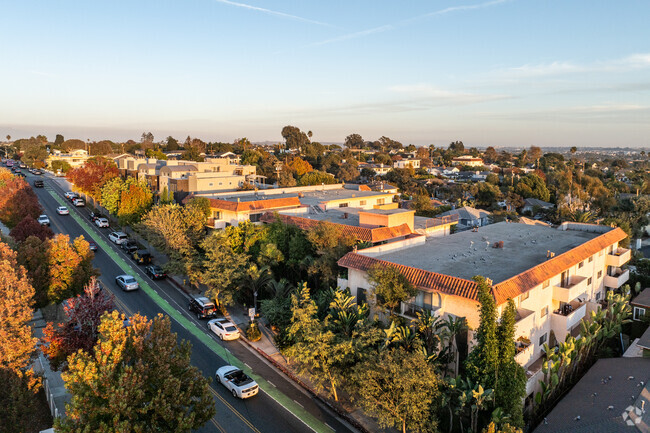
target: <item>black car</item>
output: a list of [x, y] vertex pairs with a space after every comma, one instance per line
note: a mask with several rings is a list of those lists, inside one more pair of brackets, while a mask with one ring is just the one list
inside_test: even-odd
[[147, 265], [151, 263], [152, 259], [152, 257], [150, 253], [146, 250], [137, 250], [132, 253], [132, 257], [135, 262], [140, 265]]
[[120, 246], [120, 248], [124, 250], [127, 254], [132, 254], [136, 251], [142, 248], [140, 246], [136, 241], [132, 240], [127, 240], [129, 241], [123, 242]]
[[89, 217], [92, 222], [94, 222], [99, 218], [102, 216], [98, 213], [94, 212], [90, 212]]
[[33, 183], [34, 187], [39, 188], [43, 188], [44, 186], [44, 182], [41, 180], [35, 180]]
[[154, 265], [150, 265], [145, 268], [145, 273], [155, 280], [158, 279], [163, 279], [167, 277], [166, 273], [164, 272], [160, 266]]
[[217, 316], [217, 312], [216, 305], [206, 297], [196, 297], [191, 299], [188, 307], [190, 311], [196, 312], [198, 319], [205, 318], [209, 318]]

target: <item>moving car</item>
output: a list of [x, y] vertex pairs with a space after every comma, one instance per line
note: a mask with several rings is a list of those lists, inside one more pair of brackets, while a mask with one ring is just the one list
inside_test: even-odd
[[50, 221], [48, 216], [44, 214], [43, 214], [39, 216], [37, 220], [41, 225], [50, 226]]
[[133, 252], [132, 253], [132, 257], [135, 262], [140, 265], [147, 265], [151, 263], [152, 259], [152, 257], [150, 253], [146, 250], [137, 250]]
[[64, 206], [58, 206], [56, 210], [59, 215], [67, 215], [69, 214], [69, 210]]
[[111, 232], [108, 237], [112, 242], [118, 245], [120, 245], [128, 240], [128, 236], [125, 233], [117, 231], [119, 232]]
[[95, 221], [95, 223], [99, 228], [108, 227], [109, 227], [109, 221], [105, 218], [97, 218]]
[[95, 212], [93, 212], [91, 211], [89, 215], [90, 220], [94, 222], [99, 218], [101, 218], [101, 215]]
[[43, 188], [44, 186], [44, 182], [41, 180], [35, 180], [33, 183], [34, 187], [39, 188]]
[[240, 336], [239, 330], [236, 327], [232, 322], [225, 318], [216, 318], [208, 321], [208, 328], [218, 336], [222, 340], [234, 340], [239, 338]]
[[188, 308], [197, 314], [197, 319], [213, 317], [217, 316], [217, 310], [215, 304], [207, 298], [202, 296], [200, 297], [195, 297], [191, 299]]
[[257, 383], [240, 369], [233, 366], [228, 365], [220, 368], [215, 372], [216, 380], [230, 390], [233, 396], [244, 399], [256, 395], [259, 391], [259, 387]]
[[139, 284], [133, 276], [129, 275], [121, 275], [116, 278], [116, 283], [122, 290], [127, 291], [137, 290], [139, 288]]
[[32, 173], [35, 175], [42, 175], [43, 173], [42, 171], [38, 169], [34, 169]]
[[155, 280], [158, 279], [163, 279], [167, 277], [166, 273], [163, 270], [160, 266], [154, 265], [150, 265], [146, 267], [145, 268], [145, 273]]
[[71, 201], [75, 199], [76, 198], [78, 198], [78, 194], [74, 193], [76, 192], [68, 191], [70, 192], [66, 192], [64, 195], [67, 199]]
[[90, 251], [97, 251], [98, 249], [98, 248], [97, 244], [93, 241], [88, 241]]
[[77, 198], [73, 200], [73, 204], [77, 207], [84, 207], [85, 205], [85, 201], [81, 198]]

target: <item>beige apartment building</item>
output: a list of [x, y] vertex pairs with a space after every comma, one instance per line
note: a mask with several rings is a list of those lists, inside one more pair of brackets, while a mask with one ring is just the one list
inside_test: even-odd
[[[431, 238], [419, 237], [352, 252], [340, 259], [339, 265], [347, 270], [347, 278], [339, 279], [339, 287], [348, 287], [359, 302], [366, 300], [373, 287], [368, 280], [368, 270], [375, 265], [395, 267], [419, 289], [416, 297], [402, 304], [400, 314], [413, 319], [418, 311], [429, 310], [440, 316], [465, 317], [471, 329], [477, 329], [479, 322], [479, 315], [476, 284], [471, 280], [474, 275], [481, 275], [492, 280], [492, 292], [500, 312], [511, 298], [517, 306], [516, 338], [519, 338], [516, 361], [526, 369], [528, 375], [527, 394], [533, 394], [542, 376], [541, 369], [544, 343], [554, 344], [563, 341], [567, 335], [579, 336], [581, 319], [588, 320], [591, 312], [599, 309], [607, 291], [621, 286], [629, 279], [629, 271], [623, 267], [631, 258], [631, 250], [617, 246], [627, 235], [619, 228], [589, 224], [565, 223], [557, 228], [503, 222], [486, 226], [476, 231], [465, 231], [448, 236]], [[470, 331], [468, 338], [471, 347], [473, 335]]]

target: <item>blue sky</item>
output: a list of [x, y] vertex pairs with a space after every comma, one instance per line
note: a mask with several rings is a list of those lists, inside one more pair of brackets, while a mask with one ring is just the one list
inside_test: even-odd
[[404, 143], [444, 145], [457, 139], [476, 146], [650, 146], [650, 1], [535, 1], [531, 0], [383, 1], [266, 1], [262, 0], [104, 1], [31, 0], [0, 3], [0, 135], [26, 136], [44, 133], [52, 139], [55, 133], [85, 139], [137, 139], [142, 131], [151, 131], [156, 138], [196, 136], [206, 140], [230, 141], [244, 136], [254, 141], [281, 140], [280, 130], [287, 124], [313, 131], [313, 140], [341, 143], [348, 134], [358, 133], [370, 141], [385, 135]]

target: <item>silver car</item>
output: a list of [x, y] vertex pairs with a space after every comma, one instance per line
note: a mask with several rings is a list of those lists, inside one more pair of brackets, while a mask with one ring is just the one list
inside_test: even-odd
[[139, 285], [137, 281], [133, 276], [129, 275], [121, 275], [116, 278], [116, 283], [122, 290], [126, 291], [130, 291], [139, 289]]

